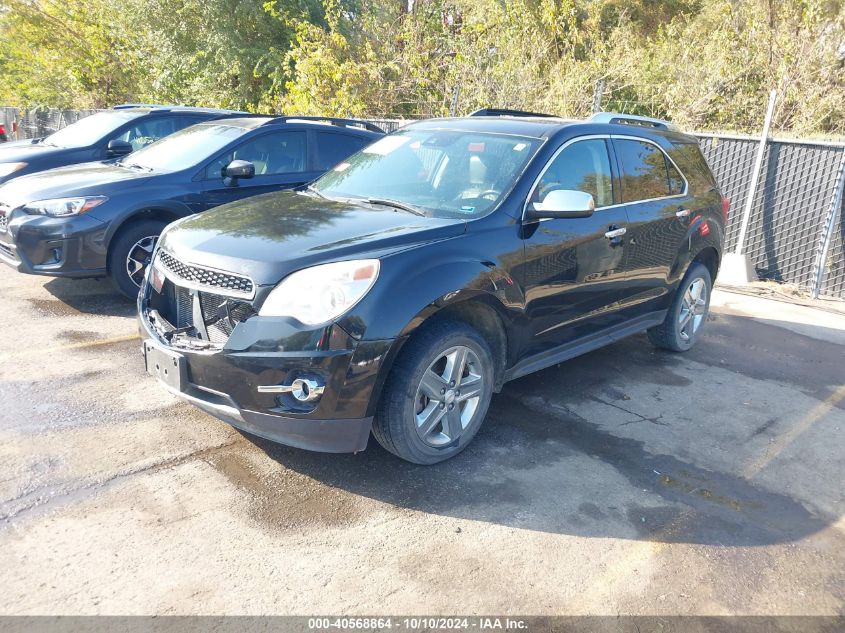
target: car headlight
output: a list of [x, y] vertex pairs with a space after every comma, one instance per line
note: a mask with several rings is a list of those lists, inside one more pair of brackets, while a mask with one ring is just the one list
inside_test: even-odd
[[27, 162], [14, 162], [12, 163], [0, 163], [0, 177], [4, 177], [22, 169], [27, 166]]
[[260, 316], [290, 316], [305, 324], [314, 325], [334, 320], [357, 304], [369, 291], [378, 277], [380, 262], [376, 259], [337, 262], [316, 266], [295, 272], [284, 279], [273, 289], [259, 310]]
[[104, 196], [94, 196], [90, 197], [82, 197], [51, 199], [36, 201], [28, 203], [23, 207], [24, 211], [30, 214], [36, 214], [45, 215], [53, 217], [65, 217], [84, 213], [105, 202], [108, 198]]

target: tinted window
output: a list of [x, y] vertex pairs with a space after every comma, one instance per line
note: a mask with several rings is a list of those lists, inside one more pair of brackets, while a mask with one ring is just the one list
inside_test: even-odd
[[316, 132], [316, 148], [317, 162], [316, 169], [322, 171], [328, 170], [336, 165], [344, 159], [356, 152], [368, 143], [368, 139], [344, 134], [334, 133]]
[[109, 140], [117, 139], [128, 142], [132, 145], [133, 151], [144, 147], [185, 127], [190, 121], [184, 117], [162, 117], [145, 118], [125, 131]]
[[700, 194], [711, 190], [716, 187], [716, 182], [698, 144], [694, 143], [677, 143], [670, 152], [671, 157], [684, 172], [693, 193]]
[[607, 206], [613, 204], [612, 180], [609, 158], [605, 141], [600, 138], [576, 142], [568, 146], [555, 158], [541, 178], [539, 183], [532, 196], [532, 202], [542, 202], [550, 191], [561, 189], [582, 191], [592, 195], [597, 207]]
[[[683, 186], [682, 181], [678, 191], [672, 192], [665, 154], [656, 146], [645, 142], [630, 140], [615, 140], [614, 144], [622, 164], [623, 176], [623, 200], [629, 202], [663, 197], [679, 193]], [[680, 180], [680, 175], [676, 173], [676, 178]]]
[[669, 181], [670, 193], [674, 195], [683, 193], [684, 185], [683, 179], [681, 175], [672, 163], [673, 162], [667, 160], [666, 163]]
[[217, 123], [204, 123], [183, 129], [131, 154], [120, 162], [156, 171], [176, 171], [200, 164], [249, 131], [242, 127]]
[[61, 129], [45, 138], [43, 143], [63, 147], [85, 147], [96, 143], [122, 125], [138, 117], [137, 113], [110, 111], [91, 115]]
[[248, 140], [234, 150], [219, 158], [208, 169], [208, 178], [218, 178], [222, 176], [222, 171], [232, 160], [244, 160], [253, 163], [256, 177], [267, 175], [304, 172], [307, 168], [306, 153], [306, 133], [300, 131], [266, 133]]
[[412, 126], [382, 138], [337, 165], [314, 184], [324, 196], [343, 198], [384, 198], [410, 205], [431, 216], [468, 218], [481, 216], [492, 210], [512, 187], [540, 145], [540, 139], [510, 135], [452, 130], [436, 130]]

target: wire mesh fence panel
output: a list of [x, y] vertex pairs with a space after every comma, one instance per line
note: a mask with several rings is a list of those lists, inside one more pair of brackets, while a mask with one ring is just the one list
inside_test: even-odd
[[845, 199], [843, 199], [839, 209], [833, 238], [828, 256], [824, 266], [824, 274], [819, 295], [845, 299]]
[[[843, 150], [842, 146], [826, 143], [804, 143], [770, 140], [766, 146], [756, 194], [752, 206], [744, 250], [760, 278], [793, 283], [805, 288], [812, 287], [816, 247], [819, 235], [834, 195], [834, 185]], [[726, 237], [726, 249], [732, 252], [735, 248], [751, 182], [754, 160], [759, 140], [702, 135], [700, 139], [702, 150], [721, 185], [724, 194], [730, 197], [732, 210]], [[826, 293], [838, 287], [841, 297], [842, 253], [840, 249], [831, 249], [828, 266]]]

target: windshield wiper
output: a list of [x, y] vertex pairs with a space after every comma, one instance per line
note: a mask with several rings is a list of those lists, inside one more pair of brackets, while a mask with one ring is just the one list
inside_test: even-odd
[[324, 199], [330, 200], [331, 198], [320, 191], [312, 184], [308, 184], [305, 189], [310, 192], [311, 192]]
[[406, 211], [418, 216], [424, 217], [427, 215], [422, 210], [416, 207], [399, 201], [383, 198], [364, 198], [363, 200], [368, 203], [378, 205], [391, 207], [397, 209]]
[[118, 164], [124, 167], [132, 169], [137, 169], [142, 171], [149, 172], [153, 171], [152, 167], [147, 167], [132, 163], [119, 162]]

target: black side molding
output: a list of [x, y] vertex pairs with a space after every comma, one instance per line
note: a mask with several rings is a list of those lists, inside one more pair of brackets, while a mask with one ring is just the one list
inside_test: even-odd
[[510, 381], [589, 352], [660, 324], [665, 318], [667, 310], [661, 310], [646, 314], [618, 326], [606, 329], [524, 359], [506, 371], [504, 377], [504, 383]]

